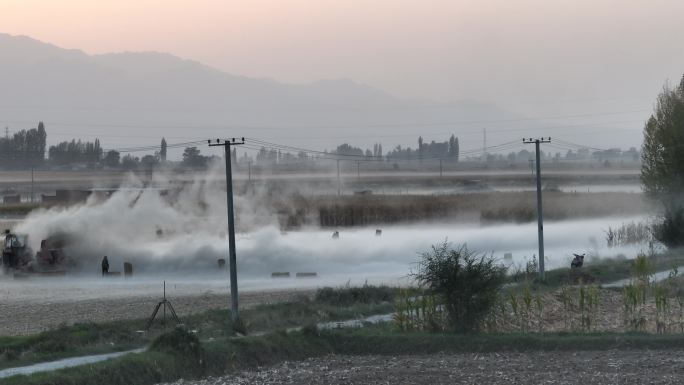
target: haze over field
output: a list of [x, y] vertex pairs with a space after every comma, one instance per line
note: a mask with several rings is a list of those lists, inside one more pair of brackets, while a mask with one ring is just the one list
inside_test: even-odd
[[[417, 378], [418, 383], [601, 382], [684, 383], [680, 353], [684, 353], [684, 107], [684, 0], [79, 0], [0, 0], [0, 228], [3, 232], [0, 265], [0, 383], [93, 384], [186, 385], [293, 381], [286, 368], [303, 371], [309, 383]], [[482, 370], [482, 347], [490, 351], [492, 371]], [[559, 348], [585, 360], [559, 360]], [[646, 350], [672, 352], [645, 358]]]
[[[0, 40], [0, 124], [13, 131], [34, 126], [39, 119], [46, 122], [52, 143], [73, 137], [100, 138], [108, 148], [157, 143], [162, 134], [173, 142], [217, 136], [254, 136], [307, 147], [330, 149], [342, 142], [364, 147], [381, 140], [386, 148], [414, 143], [418, 134], [429, 140], [443, 140], [454, 132], [464, 148], [481, 148], [483, 127], [488, 129], [490, 145], [527, 136], [553, 136], [602, 148], [640, 146], [642, 127], [665, 80], [679, 81], [684, 55], [675, 36], [684, 35], [684, 28], [678, 15], [684, 14], [684, 4], [674, 0], [649, 2], [601, 1], [548, 2], [539, 0], [474, 2], [430, 1], [319, 2], [307, 0], [283, 1], [262, 0], [245, 2], [203, 0], [189, 4], [182, 1], [66, 1], [4, 0], [0, 6]], [[19, 35], [26, 35], [57, 46], [46, 45]]]
[[[270, 194], [287, 195], [283, 190], [266, 191], [236, 196], [238, 258], [242, 276], [268, 280], [273, 271], [315, 271], [326, 279], [340, 280], [372, 278], [396, 279], [407, 275], [418, 255], [434, 244], [447, 240], [456, 244], [466, 244], [478, 253], [490, 254], [514, 270], [531, 260], [536, 253], [536, 223], [507, 223], [503, 221], [483, 223], [478, 219], [459, 219], [455, 215], [444, 221], [429, 220], [398, 223], [377, 223], [373, 226], [331, 227], [308, 226], [285, 232], [278, 222], [277, 213], [265, 203], [264, 197]], [[105, 251], [118, 270], [124, 261], [132, 262], [138, 272], [149, 274], [169, 273], [173, 275], [202, 274], [216, 270], [217, 259], [225, 258], [227, 218], [222, 213], [226, 212], [225, 192], [220, 184], [207, 183], [224, 172], [219, 166], [206, 175], [198, 174], [195, 179], [177, 191], [167, 194], [158, 189], [143, 189], [143, 182], [132, 176], [122, 184], [123, 188], [103, 202], [93, 197], [85, 204], [34, 210], [15, 230], [29, 236], [30, 247], [39, 250], [40, 240], [56, 234], [68, 234], [65, 251], [75, 262], [74, 271], [91, 274]], [[590, 259], [621, 255], [631, 258], [647, 247], [644, 243], [608, 248], [604, 235], [609, 227], [616, 228], [625, 223], [646, 221], [647, 213], [638, 211], [627, 214], [616, 212], [612, 215], [576, 217], [546, 223], [546, 258], [548, 268], [567, 266], [574, 253], [586, 253]], [[157, 174], [154, 178], [156, 184], [167, 185], [167, 175]], [[334, 230], [340, 230], [340, 239], [330, 238]], [[508, 251], [514, 255], [509, 261], [502, 258]], [[377, 226], [383, 229], [382, 236], [375, 236]], [[282, 196], [292, 206], [296, 199]]]

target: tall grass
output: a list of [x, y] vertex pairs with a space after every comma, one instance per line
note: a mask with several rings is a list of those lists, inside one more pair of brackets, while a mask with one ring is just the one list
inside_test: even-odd
[[[279, 198], [265, 204], [273, 206], [275, 212], [279, 212], [279, 220], [282, 227], [291, 228], [307, 225], [316, 225], [324, 227], [359, 226], [426, 221], [438, 221], [462, 218], [487, 222], [530, 222], [536, 220], [536, 197], [526, 192], [489, 192], [483, 193], [444, 195], [381, 195], [359, 196], [329, 196], [307, 197], [295, 195], [290, 199]], [[639, 214], [647, 211], [646, 205], [638, 194], [609, 193], [576, 194], [557, 192], [549, 192], [544, 196], [545, 218], [550, 220], [611, 215], [616, 213], [627, 214]]]
[[426, 293], [415, 295], [416, 291], [406, 290], [402, 290], [396, 301], [396, 311], [393, 317], [393, 321], [396, 327], [402, 331], [422, 331], [435, 332], [444, 331], [446, 324], [446, 316], [443, 308], [436, 296]]
[[632, 222], [628, 223], [624, 223], [614, 229], [609, 226], [606, 232], [606, 242], [608, 247], [613, 247], [637, 244], [644, 244], [655, 241], [653, 234], [653, 229], [648, 224], [641, 222], [637, 223]]

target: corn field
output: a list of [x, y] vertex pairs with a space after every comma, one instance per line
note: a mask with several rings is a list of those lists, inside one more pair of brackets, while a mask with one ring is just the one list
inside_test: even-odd
[[[541, 291], [524, 282], [516, 286], [501, 291], [494, 306], [484, 321], [481, 330], [493, 333], [531, 333], [568, 332], [583, 333], [605, 331], [621, 332], [684, 333], [684, 295], [680, 295], [682, 278], [676, 269], [671, 270], [669, 278], [661, 282], [653, 282], [652, 273], [646, 259], [636, 258], [634, 266], [633, 276], [630, 283], [619, 289], [603, 289], [594, 284], [565, 285], [554, 291]], [[418, 330], [434, 332], [447, 330], [447, 316], [443, 306], [436, 297], [407, 292], [397, 298], [394, 325], [402, 331]]]

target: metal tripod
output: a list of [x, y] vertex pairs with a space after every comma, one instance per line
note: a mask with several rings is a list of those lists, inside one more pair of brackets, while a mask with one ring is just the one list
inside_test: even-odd
[[182, 324], [176, 313], [170, 301], [166, 300], [165, 289], [165, 280], [164, 282], [164, 290], [163, 299], [156, 306], [150, 318], [148, 319], [145, 330], [148, 331], [152, 325], [161, 307], [163, 307], [163, 316], [162, 323], [166, 329], [166, 310], [168, 305], [168, 307], [171, 315], [176, 324]]

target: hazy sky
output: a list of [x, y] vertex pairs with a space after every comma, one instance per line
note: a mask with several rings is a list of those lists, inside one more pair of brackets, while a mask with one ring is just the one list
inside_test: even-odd
[[677, 83], [684, 72], [684, 22], [684, 0], [351, 0], [339, 1], [313, 0], [0, 0], [0, 32], [25, 35], [63, 47], [81, 49], [88, 53], [127, 51], [161, 51], [196, 60], [234, 74], [271, 78], [287, 82], [305, 82], [323, 78], [351, 78], [397, 95], [445, 100], [473, 99], [492, 103], [529, 116], [618, 113], [602, 121], [621, 127], [641, 128], [659, 90], [667, 79]]

